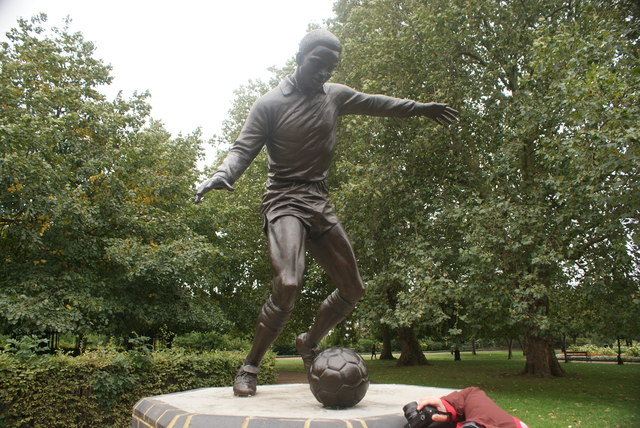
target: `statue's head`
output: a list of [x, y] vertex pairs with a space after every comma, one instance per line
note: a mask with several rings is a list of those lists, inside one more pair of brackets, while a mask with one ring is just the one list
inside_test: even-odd
[[299, 49], [296, 58], [297, 64], [300, 65], [302, 57], [318, 46], [322, 46], [337, 52], [340, 54], [342, 50], [342, 46], [338, 38], [333, 34], [327, 30], [323, 29], [317, 29], [309, 32], [300, 40]]
[[298, 66], [295, 73], [295, 77], [298, 85], [303, 91], [314, 91], [320, 89], [329, 78], [339, 62], [342, 48], [341, 44], [335, 35], [328, 31], [319, 29], [311, 31], [301, 40], [299, 50], [296, 56], [296, 61]]

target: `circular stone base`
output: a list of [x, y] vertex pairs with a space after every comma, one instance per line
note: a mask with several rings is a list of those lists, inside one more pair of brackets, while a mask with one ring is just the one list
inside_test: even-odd
[[143, 398], [134, 406], [132, 428], [152, 427], [165, 428], [237, 428], [331, 428], [335, 427], [360, 428], [402, 428], [406, 423], [402, 409], [404, 405], [428, 395], [442, 396], [454, 391], [452, 389], [392, 384], [371, 384], [367, 393], [362, 401], [352, 408], [337, 410], [324, 408], [313, 396], [307, 384], [281, 384], [277, 385], [259, 385], [257, 393], [254, 397], [234, 397], [231, 387], [207, 388]]

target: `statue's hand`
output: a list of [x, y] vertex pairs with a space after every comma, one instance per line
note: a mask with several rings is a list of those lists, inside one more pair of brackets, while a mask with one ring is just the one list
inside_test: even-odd
[[201, 183], [197, 190], [196, 195], [194, 202], [196, 204], [200, 203], [203, 199], [203, 196], [208, 192], [214, 189], [225, 189], [229, 191], [233, 191], [235, 190], [222, 175], [217, 174]]
[[423, 105], [424, 110], [423, 115], [430, 118], [436, 122], [441, 125], [447, 125], [452, 123], [458, 120], [459, 112], [445, 104], [435, 103], [428, 103]]

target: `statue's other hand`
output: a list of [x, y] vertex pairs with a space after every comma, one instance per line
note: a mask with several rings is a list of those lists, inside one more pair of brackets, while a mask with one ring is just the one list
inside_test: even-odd
[[445, 104], [435, 103], [428, 103], [424, 105], [424, 115], [430, 118], [436, 122], [441, 125], [447, 125], [452, 123], [458, 120], [459, 112]]
[[215, 175], [201, 183], [197, 190], [196, 195], [194, 202], [196, 204], [200, 203], [203, 199], [204, 195], [208, 192], [215, 189], [225, 189], [229, 191], [233, 191], [235, 190], [231, 184], [221, 175]]

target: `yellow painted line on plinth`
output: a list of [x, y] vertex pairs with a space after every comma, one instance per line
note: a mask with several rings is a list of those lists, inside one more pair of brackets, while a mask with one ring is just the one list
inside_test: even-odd
[[152, 426], [143, 420], [138, 418], [138, 422], [144, 424], [146, 427], [153, 428]]
[[184, 428], [188, 428], [190, 424], [191, 420], [194, 415], [192, 414], [190, 414], [187, 418], [183, 427]]
[[247, 428], [249, 424], [249, 422], [251, 419], [251, 417], [248, 417], [243, 421], [242, 428]]
[[[304, 428], [310, 428], [311, 424], [313, 421], [313, 419], [307, 419], [304, 424]], [[345, 424], [346, 424], [346, 428], [353, 428], [353, 425], [348, 420], [344, 420]], [[366, 421], [360, 420], [356, 420], [361, 423], [363, 428], [368, 428], [365, 422]], [[243, 428], [245, 428], [244, 425]]]
[[155, 425], [156, 428], [158, 427], [158, 424], [160, 420], [169, 410], [170, 409], [168, 409], [164, 411], [157, 419], [154, 425]]
[[156, 404], [152, 404], [143, 414], [143, 417], [146, 418], [148, 412], [156, 406]]
[[173, 427], [179, 418], [183, 416], [189, 415], [189, 413], [183, 413], [185, 414], [181, 414], [177, 415], [172, 419], [167, 427], [168, 428], [173, 428]]

